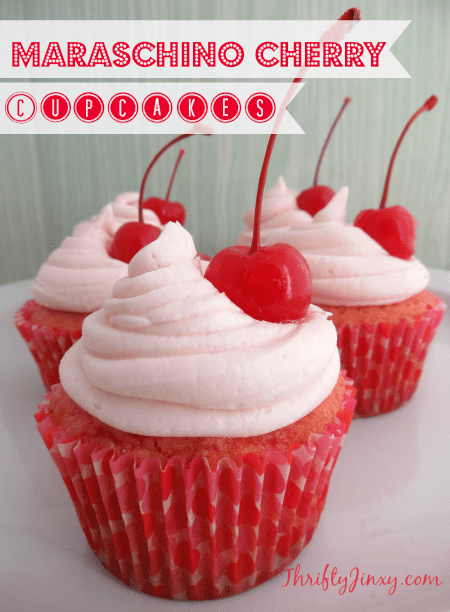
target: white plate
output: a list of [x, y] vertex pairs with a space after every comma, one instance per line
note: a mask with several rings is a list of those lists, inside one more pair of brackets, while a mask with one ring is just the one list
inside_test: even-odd
[[[418, 389], [409, 404], [389, 415], [353, 422], [332, 478], [326, 506], [313, 539], [297, 560], [302, 575], [321, 579], [328, 563], [328, 578], [335, 566], [342, 581], [347, 576], [347, 591], [339, 595], [340, 586], [301, 586], [301, 580], [294, 587], [293, 572], [288, 586], [286, 573], [242, 595], [215, 602], [181, 603], [157, 599], [133, 591], [108, 575], [87, 546], [65, 487], [36, 429], [33, 416], [35, 405], [42, 398], [43, 388], [34, 362], [12, 323], [14, 310], [29, 297], [28, 281], [0, 287], [0, 325], [1, 335], [0, 372], [2, 392], [0, 400], [0, 612], [140, 612], [197, 610], [202, 611], [257, 611], [296, 610], [338, 612], [409, 612], [413, 611], [440, 612], [450, 610], [450, 307], [430, 348]], [[433, 271], [430, 289], [441, 295], [450, 306], [449, 272]], [[439, 584], [406, 586], [405, 579], [425, 576], [438, 577]], [[363, 586], [369, 574], [391, 580], [390, 584]], [[356, 574], [358, 568], [359, 578], [351, 593], [349, 587]]]

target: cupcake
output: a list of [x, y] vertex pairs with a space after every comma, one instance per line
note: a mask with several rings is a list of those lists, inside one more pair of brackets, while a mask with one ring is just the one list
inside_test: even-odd
[[141, 191], [120, 194], [91, 219], [78, 224], [70, 237], [66, 238], [41, 267], [31, 289], [33, 299], [26, 302], [16, 313], [14, 322], [29, 348], [38, 366], [45, 386], [48, 390], [59, 381], [58, 367], [63, 354], [81, 336], [82, 324], [87, 315], [101, 308], [104, 301], [110, 294], [115, 282], [127, 274], [127, 265], [138, 249], [158, 237], [162, 226], [170, 220], [185, 223], [185, 209], [180, 203], [168, 201], [176, 172], [185, 150], [180, 152], [172, 174], [165, 199], [152, 197], [144, 201], [145, 184], [151, 170], [161, 155], [175, 143], [195, 133], [178, 136], [165, 145], [155, 156], [147, 169], [142, 182]]
[[340, 371], [335, 329], [325, 312], [312, 304], [300, 321], [284, 324], [258, 320], [248, 315], [204, 278], [192, 238], [180, 225], [168, 223], [157, 240], [142, 249], [129, 264], [128, 276], [118, 281], [102, 309], [85, 318], [82, 338], [64, 355], [60, 366], [61, 384], [53, 387], [36, 416], [39, 430], [67, 486], [89, 545], [107, 570], [128, 585], [149, 594], [171, 599], [211, 600], [242, 592], [267, 580], [289, 565], [311, 538], [325, 503], [329, 481], [354, 409], [353, 388]]
[[[31, 287], [32, 299], [25, 302], [15, 315], [14, 322], [25, 341], [39, 368], [44, 384], [47, 389], [59, 381], [58, 367], [61, 359], [65, 352], [81, 335], [82, 324], [87, 314], [99, 309], [110, 293], [115, 282], [127, 274], [127, 264], [110, 256], [109, 252], [115, 233], [119, 227], [137, 217], [138, 193], [125, 193], [117, 196], [113, 202], [107, 205], [94, 217], [75, 226], [72, 235], [63, 240], [59, 248], [53, 251], [41, 267]], [[162, 227], [156, 214], [149, 209], [144, 212], [146, 222], [157, 227]]]
[[[371, 416], [394, 410], [411, 398], [417, 386], [428, 347], [445, 310], [443, 300], [425, 290], [430, 277], [426, 269], [413, 255], [405, 259], [393, 256], [375, 240], [359, 227], [344, 222], [349, 188], [343, 186], [326, 206], [312, 217], [312, 221], [291, 226], [279, 227], [261, 234], [262, 244], [288, 243], [300, 251], [306, 259], [312, 275], [312, 301], [333, 315], [332, 319], [336, 326], [342, 367], [353, 380], [357, 391], [355, 413], [360, 416]], [[240, 233], [237, 244], [250, 244], [249, 230]]]

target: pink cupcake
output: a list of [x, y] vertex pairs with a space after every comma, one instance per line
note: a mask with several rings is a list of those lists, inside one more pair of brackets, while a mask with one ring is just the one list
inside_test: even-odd
[[158, 159], [176, 143], [197, 133], [205, 133], [198, 128], [190, 133], [179, 136], [167, 143], [155, 156], [145, 172], [139, 193], [135, 192], [121, 194], [91, 219], [78, 224], [70, 237], [66, 238], [41, 267], [31, 289], [33, 299], [26, 302], [15, 315], [15, 324], [28, 346], [39, 368], [44, 384], [48, 390], [59, 381], [58, 367], [63, 354], [81, 336], [82, 324], [87, 315], [101, 308], [103, 302], [110, 294], [114, 283], [127, 274], [127, 265], [138, 250], [160, 235], [161, 227], [169, 221], [179, 221], [182, 225], [186, 219], [183, 205], [169, 200], [174, 178], [184, 150], [180, 151], [174, 167], [165, 199], [154, 197], [143, 200], [147, 178]]
[[[354, 382], [357, 392], [357, 404], [355, 412], [358, 416], [372, 416], [392, 411], [402, 405], [412, 397], [418, 383], [427, 351], [445, 311], [445, 305], [441, 299], [425, 290], [429, 280], [428, 270], [415, 258], [403, 259], [392, 255], [361, 228], [344, 222], [348, 190], [345, 186], [309, 222], [267, 230], [261, 234], [262, 244], [287, 243], [299, 250], [306, 259], [312, 275], [312, 301], [331, 314], [337, 329], [341, 363]], [[250, 230], [244, 230], [238, 238], [237, 244], [250, 245]]]
[[311, 305], [301, 322], [275, 323], [252, 319], [203, 277], [197, 252], [189, 234], [178, 225], [169, 223], [156, 241], [141, 250], [130, 263], [127, 277], [118, 281], [103, 308], [85, 319], [82, 338], [65, 354], [60, 366], [61, 383], [49, 393], [36, 416], [41, 434], [67, 486], [89, 544], [105, 568], [123, 582], [146, 593], [170, 599], [213, 599], [243, 592], [276, 575], [293, 560], [312, 537], [325, 502], [329, 481], [354, 410], [354, 389], [340, 372], [335, 328], [321, 309]]
[[[440, 298], [425, 290], [430, 277], [426, 269], [414, 256], [414, 246], [416, 221], [406, 209], [399, 206], [385, 207], [391, 173], [396, 152], [407, 130], [418, 115], [433, 108], [438, 100], [433, 95], [411, 118], [402, 133], [392, 156], [380, 209], [361, 211], [353, 224], [345, 224], [345, 217], [348, 188], [344, 187], [325, 205], [322, 201], [311, 218], [291, 225], [287, 216], [298, 203], [298, 198], [281, 196], [288, 190], [281, 184], [277, 184], [278, 195], [271, 207], [274, 212], [270, 220], [272, 227], [261, 233], [262, 244], [267, 245], [282, 242], [292, 245], [305, 257], [312, 274], [312, 301], [331, 313], [337, 329], [341, 363], [353, 380], [357, 391], [356, 415], [372, 416], [396, 410], [412, 397], [418, 383], [427, 351], [445, 311], [445, 304]], [[237, 245], [250, 245], [251, 221], [250, 216], [244, 218], [248, 227], [238, 236]], [[314, 187], [302, 193], [309, 193], [310, 205], [320, 187]]]
[[[32, 299], [27, 301], [15, 314], [14, 323], [25, 341], [39, 368], [45, 387], [49, 390], [53, 384], [59, 382], [58, 368], [60, 360], [68, 348], [80, 337], [83, 320], [90, 313], [101, 308], [103, 301], [110, 295], [114, 282], [127, 274], [127, 264], [110, 256], [109, 252], [116, 230], [126, 223], [137, 218], [138, 193], [125, 193], [117, 196], [113, 202], [107, 205], [95, 216], [76, 225], [71, 236], [67, 237], [42, 265], [31, 287]], [[157, 215], [152, 210], [145, 210], [145, 221], [157, 227], [162, 227]]]

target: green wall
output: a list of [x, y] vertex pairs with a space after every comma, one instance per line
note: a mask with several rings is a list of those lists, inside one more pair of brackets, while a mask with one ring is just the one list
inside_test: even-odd
[[[270, 188], [280, 174], [292, 189], [308, 188], [325, 134], [345, 96], [354, 98], [333, 138], [321, 171], [321, 181], [336, 188], [349, 184], [350, 194], [347, 221], [352, 221], [360, 209], [378, 206], [389, 158], [397, 138], [409, 116], [434, 92], [440, 99], [434, 111], [420, 118], [407, 136], [395, 166], [388, 205], [400, 204], [409, 209], [419, 221], [416, 254], [427, 266], [450, 269], [450, 189], [449, 185], [450, 151], [449, 127], [450, 61], [450, 2], [446, 0], [361, 0], [356, 3], [364, 19], [412, 19], [411, 23], [393, 47], [394, 54], [413, 78], [409, 79], [310, 79], [289, 108], [307, 134], [299, 136], [280, 136], [276, 143], [266, 186]], [[120, 192], [138, 189], [142, 173], [153, 155], [168, 138], [163, 136], [107, 135], [0, 135], [0, 283], [32, 277], [49, 252], [69, 233], [76, 222], [88, 218]], [[254, 202], [267, 136], [217, 136], [189, 140], [172, 195], [187, 207], [187, 228], [193, 233], [199, 251], [211, 254], [234, 242], [243, 224], [242, 215]], [[335, 19], [351, 4], [332, 0], [290, 2], [195, 0], [188, 1], [99, 0], [79, 1], [59, 0], [0, 0], [0, 19]], [[154, 195], [163, 195], [172, 169], [162, 163], [147, 189]]]

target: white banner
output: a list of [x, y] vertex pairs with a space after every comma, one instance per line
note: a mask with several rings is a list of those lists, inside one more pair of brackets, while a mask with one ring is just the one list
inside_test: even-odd
[[[0, 83], [0, 134], [178, 134], [187, 132], [200, 123], [209, 126], [215, 133], [228, 134], [267, 134], [271, 133], [280, 107], [290, 86], [286, 83], [265, 82], [183, 83], [154, 82], [150, 83], [91, 83], [46, 82], [17, 83]], [[303, 134], [304, 132], [290, 114], [286, 111], [279, 129], [280, 134]], [[303, 83], [298, 86], [297, 92], [303, 87]]]
[[408, 25], [410, 21], [339, 21], [339, 26], [342, 36], [319, 40], [336, 21], [179, 21], [173, 20], [167, 21], [37, 21], [0, 21], [0, 78], [61, 78], [84, 79], [89, 78], [136, 79], [187, 78], [202, 79], [225, 78], [269, 78], [274, 79], [293, 78], [301, 67], [308, 67], [306, 78], [409, 78], [408, 74], [389, 49]]

